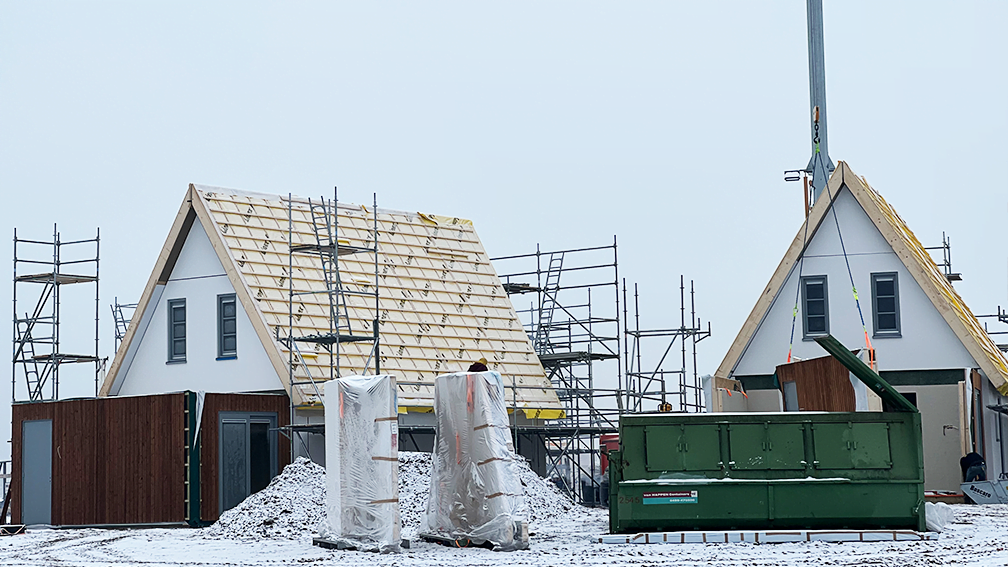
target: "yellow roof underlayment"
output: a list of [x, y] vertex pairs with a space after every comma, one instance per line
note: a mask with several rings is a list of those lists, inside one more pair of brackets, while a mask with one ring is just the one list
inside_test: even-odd
[[[831, 206], [829, 195], [836, 199], [842, 187], [846, 186], [890, 245], [927, 296], [994, 386], [1004, 395], [1008, 395], [1008, 361], [992, 340], [904, 221], [879, 193], [869, 186], [865, 179], [856, 175], [845, 162], [840, 161], [829, 181], [829, 191], [824, 191], [814, 205], [807, 220], [810, 235], [814, 234]], [[795, 264], [803, 253], [805, 228], [803, 223], [789, 249], [742, 328], [716, 373], [717, 377], [728, 378], [737, 364]]]
[[[399, 384], [398, 403], [401, 411], [430, 411], [433, 405], [434, 379], [439, 374], [466, 370], [473, 361], [486, 357], [490, 369], [501, 373], [507, 387], [507, 404], [541, 420], [562, 417], [562, 407], [470, 221], [456, 218], [378, 209], [380, 372], [395, 375]], [[288, 295], [290, 281], [295, 292], [326, 290], [319, 254], [295, 254], [289, 275], [287, 198], [193, 185], [187, 196], [228, 273], [249, 316], [281, 380], [299, 407], [321, 404], [312, 385], [299, 385], [290, 393], [287, 348], [274, 338], [288, 335], [289, 316]], [[374, 219], [371, 207], [338, 204], [338, 236], [340, 244], [370, 249], [373, 245]], [[293, 337], [330, 332], [328, 297], [323, 293], [296, 296], [293, 308]], [[340, 276], [347, 291], [373, 293], [375, 277], [374, 254], [369, 252], [339, 256]], [[302, 342], [298, 344], [306, 365], [295, 364], [296, 381], [324, 381], [330, 377], [330, 354], [320, 345]], [[346, 294], [351, 331], [356, 335], [371, 335], [375, 313], [374, 296]], [[342, 376], [364, 373], [372, 342], [341, 344], [339, 366]], [[307, 199], [292, 198], [293, 244], [316, 243]], [[373, 360], [368, 371], [375, 372]]]

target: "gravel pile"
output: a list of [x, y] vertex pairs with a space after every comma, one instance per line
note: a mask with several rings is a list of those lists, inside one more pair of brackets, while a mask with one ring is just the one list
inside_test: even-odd
[[[298, 539], [315, 533], [321, 520], [325, 518], [325, 469], [305, 458], [300, 458], [291, 464], [264, 489], [223, 514], [218, 521], [203, 532], [209, 537], [235, 539]], [[399, 452], [399, 496], [402, 527], [401, 533], [404, 538], [415, 538], [427, 505], [431, 477], [432, 455], [428, 453]], [[526, 496], [530, 517], [530, 528], [535, 530], [538, 524], [554, 524], [560, 521], [575, 520], [587, 510], [573, 503], [557, 486], [534, 473], [523, 458], [517, 457], [520, 480]]]

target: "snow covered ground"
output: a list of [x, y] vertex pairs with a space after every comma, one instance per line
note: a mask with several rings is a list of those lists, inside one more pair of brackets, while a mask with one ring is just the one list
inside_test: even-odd
[[208, 530], [174, 529], [100, 530], [34, 530], [24, 535], [0, 538], [0, 566], [65, 565], [69, 566], [130, 565], [144, 566], [325, 565], [439, 566], [444, 567], [467, 565], [490, 566], [520, 565], [541, 566], [564, 565], [720, 565], [733, 566], [850, 565], [893, 566], [957, 565], [1008, 566], [1008, 506], [993, 506], [955, 506], [956, 522], [935, 542], [856, 544], [703, 544], [681, 545], [607, 545], [592, 543], [587, 535], [604, 531], [607, 519], [605, 510], [576, 511], [575, 520], [548, 522], [539, 526], [528, 551], [506, 553], [475, 549], [454, 549], [417, 542], [410, 550], [394, 555], [325, 550], [311, 545], [310, 535], [293, 540], [280, 538], [272, 539], [238, 540], [209, 537]]
[[[530, 550], [507, 553], [476, 549], [456, 549], [415, 541], [410, 549], [393, 555], [327, 550], [312, 545], [312, 535], [324, 510], [324, 469], [307, 461], [293, 463], [265, 489], [223, 515], [218, 523], [206, 529], [32, 529], [27, 534], [0, 538], [0, 566], [157, 566], [322, 565], [436, 567], [526, 565], [540, 567], [559, 565], [687, 565], [766, 566], [835, 565], [854, 566], [955, 565], [1008, 566], [1008, 505], [984, 506], [953, 506], [956, 519], [936, 541], [891, 543], [713, 544], [598, 545], [592, 538], [608, 531], [608, 511], [575, 506], [553, 485], [523, 467], [520, 475], [527, 496], [532, 537]], [[404, 537], [415, 537], [430, 481], [430, 455], [401, 452], [400, 491]]]

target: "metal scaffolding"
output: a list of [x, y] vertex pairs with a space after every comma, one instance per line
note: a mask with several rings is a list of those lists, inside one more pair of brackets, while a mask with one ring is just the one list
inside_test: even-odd
[[[696, 360], [697, 344], [711, 335], [709, 322], [704, 329], [696, 314], [694, 282], [690, 282], [690, 317], [686, 317], [685, 279], [680, 280], [680, 326], [674, 329], [640, 329], [639, 293], [634, 285], [634, 329], [629, 329], [628, 306], [624, 281], [621, 320], [616, 237], [608, 246], [544, 252], [539, 248], [530, 254], [492, 258], [504, 288], [509, 295], [547, 375], [567, 414], [561, 419], [538, 423], [520, 422], [515, 411], [512, 422], [516, 439], [531, 438], [543, 446], [547, 457], [544, 473], [552, 478], [576, 500], [587, 505], [599, 504], [606, 482], [601, 470], [605, 436], [618, 433], [619, 416], [626, 412], [659, 411], [703, 412], [704, 404]], [[643, 370], [652, 360], [641, 355], [645, 342], [652, 344], [655, 339], [665, 339], [664, 352], [653, 371]], [[669, 369], [674, 358], [683, 362], [679, 368]], [[680, 356], [668, 356], [677, 343]], [[519, 307], [525, 297], [531, 298], [527, 307]]]
[[[703, 390], [697, 367], [697, 344], [711, 335], [710, 322], [705, 330], [696, 312], [694, 283], [691, 279], [690, 294], [690, 317], [687, 325], [684, 276], [680, 277], [680, 324], [679, 328], [653, 329], [641, 329], [638, 286], [633, 285], [634, 329], [627, 328], [625, 332], [625, 351], [627, 355], [625, 406], [631, 412], [653, 411], [704, 412]], [[656, 363], [653, 370], [645, 370], [642, 360], [642, 353], [645, 339], [657, 340], [665, 345], [663, 353]], [[681, 364], [676, 368], [670, 368], [674, 356], [669, 358], [678, 340]], [[624, 319], [629, 326], [627, 292], [627, 285], [623, 281]]]
[[[55, 400], [59, 398], [60, 368], [66, 364], [94, 364], [95, 395], [97, 396], [102, 364], [98, 354], [99, 290], [99, 231], [93, 239], [70, 241], [62, 241], [55, 224], [51, 241], [21, 239], [14, 230], [13, 343], [12, 401]], [[94, 354], [71, 354], [61, 350], [61, 312], [62, 290], [67, 285], [94, 285]], [[19, 381], [24, 389], [18, 388]]]
[[[289, 356], [289, 382], [291, 394], [290, 424], [287, 428], [293, 436], [297, 436], [303, 448], [309, 452], [303, 435], [320, 433], [318, 424], [295, 423], [295, 409], [314, 407], [320, 409], [324, 407], [319, 383], [340, 377], [340, 344], [354, 342], [372, 342], [371, 350], [364, 368], [358, 371], [365, 375], [373, 362], [375, 375], [380, 373], [379, 336], [378, 222], [376, 195], [373, 204], [373, 232], [365, 246], [353, 246], [339, 237], [339, 227], [337, 194], [335, 188], [333, 199], [298, 201], [288, 194], [288, 274], [294, 274], [294, 256], [299, 255], [317, 258], [323, 275], [324, 289], [295, 291], [292, 277], [288, 277], [288, 292], [289, 322], [286, 336], [277, 336], [278, 341], [287, 347]], [[295, 335], [295, 304], [300, 296], [325, 296], [329, 326], [328, 332]], [[375, 280], [369, 291], [350, 290], [340, 276], [339, 257], [370, 252], [374, 256]], [[362, 297], [366, 302], [373, 299], [375, 311], [370, 334], [356, 332], [352, 325], [348, 307], [348, 296]], [[316, 349], [320, 347], [329, 354], [329, 376], [312, 376], [298, 344], [311, 344]], [[313, 242], [295, 245], [293, 211], [295, 207], [306, 207], [311, 217]], [[319, 401], [317, 405], [296, 405], [294, 392], [303, 388], [311, 390]], [[292, 442], [292, 458], [295, 447]]]
[[962, 274], [952, 271], [951, 249], [950, 238], [943, 232], [941, 246], [925, 247], [925, 250], [929, 251], [938, 250], [942, 250], [942, 262], [935, 261], [936, 265], [941, 269], [946, 278], [950, 283], [962, 280]]
[[114, 323], [114, 338], [115, 352], [118, 352], [119, 347], [128, 329], [135, 311], [138, 305], [137, 303], [121, 304], [118, 301], [118, 297], [114, 297], [114, 302], [111, 306]]
[[975, 316], [983, 323], [984, 329], [1002, 352], [1008, 353], [1008, 328], [999, 326], [991, 327], [989, 323], [1008, 325], [1008, 310], [1004, 310], [998, 305], [996, 313], [992, 314]]
[[612, 244], [606, 246], [545, 252], [539, 248], [530, 254], [492, 258], [505, 290], [517, 305], [525, 296], [532, 297], [528, 307], [516, 310], [565, 411], [565, 418], [543, 423], [519, 422], [517, 412], [512, 413], [515, 437], [533, 439], [545, 449], [547, 474], [579, 502], [597, 504], [602, 477], [600, 467], [600, 436], [617, 433], [620, 408], [622, 363], [620, 345], [617, 245], [615, 237]]

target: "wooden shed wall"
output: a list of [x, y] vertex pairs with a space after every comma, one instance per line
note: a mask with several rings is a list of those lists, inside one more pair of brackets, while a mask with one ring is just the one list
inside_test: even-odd
[[[214, 522], [219, 516], [218, 449], [218, 426], [219, 412], [224, 411], [255, 412], [276, 412], [278, 417], [278, 426], [283, 427], [289, 423], [290, 411], [290, 401], [286, 395], [257, 394], [216, 394], [206, 393], [201, 421], [200, 442], [200, 467], [201, 519], [205, 522]], [[287, 438], [278, 434], [278, 474], [290, 461], [290, 444]]]
[[[53, 525], [134, 524], [181, 522], [185, 521], [184, 502], [184, 393], [153, 396], [89, 399], [19, 404], [13, 405], [12, 471], [15, 476], [20, 474], [22, 422], [26, 420], [52, 419], [52, 507], [51, 520]], [[12, 520], [19, 523], [21, 516], [19, 477], [12, 493]]]
[[[121, 397], [13, 404], [12, 417], [12, 472], [16, 482], [11, 491], [12, 522], [21, 522], [20, 486], [22, 422], [27, 420], [52, 419], [52, 505], [51, 520], [53, 525], [96, 525], [174, 523], [185, 522], [185, 393], [147, 396]], [[289, 399], [286, 395], [256, 394], [208, 394], [205, 398], [200, 436], [200, 519], [208, 523], [218, 519], [218, 412], [223, 411], [276, 412], [280, 427], [289, 423]], [[278, 473], [290, 460], [290, 444], [283, 435], [278, 435]]]
[[776, 368], [777, 377], [782, 387], [784, 382], [795, 381], [800, 411], [854, 412], [856, 408], [855, 393], [849, 377], [849, 370], [831, 356], [818, 358], [782, 365]]

